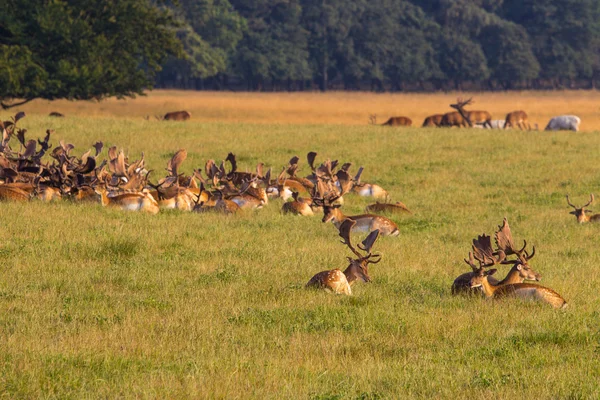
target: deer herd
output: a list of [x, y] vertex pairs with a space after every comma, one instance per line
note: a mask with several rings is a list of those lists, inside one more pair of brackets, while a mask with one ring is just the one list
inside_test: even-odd
[[[379, 185], [362, 181], [362, 166], [353, 177], [350, 172], [352, 164], [325, 159], [318, 167], [315, 163], [317, 152], [307, 153], [307, 164], [311, 171], [306, 177], [299, 176], [299, 157], [293, 156], [276, 178], [259, 162], [254, 173], [239, 171], [235, 154], [229, 153], [223, 161], [207, 160], [203, 169], [195, 169], [192, 175], [183, 174], [180, 169], [187, 156], [185, 148], [176, 152], [166, 164], [166, 175], [153, 181], [150, 177], [153, 171], [146, 169], [144, 153], [135, 161], [115, 146], [106, 149], [107, 159], [101, 160], [104, 144], [98, 141], [81, 156], [74, 155], [74, 145], [60, 141], [54, 148], [50, 142], [55, 132], [47, 130], [44, 139], [26, 140], [26, 129], [17, 128], [18, 122], [26, 116], [21, 111], [8, 121], [0, 121], [0, 128], [3, 134], [0, 143], [0, 201], [24, 202], [36, 199], [46, 202], [67, 199], [77, 202], [93, 202], [123, 210], [140, 211], [156, 214], [165, 209], [174, 209], [182, 211], [234, 214], [242, 210], [253, 210], [265, 207], [275, 198], [283, 199], [282, 213], [309, 217], [322, 212], [322, 223], [331, 222], [337, 229], [344, 245], [353, 253], [345, 270], [336, 269], [319, 272], [308, 281], [306, 287], [322, 288], [337, 293], [350, 295], [352, 285], [358, 281], [371, 282], [368, 266], [381, 261], [381, 254], [372, 254], [372, 249], [379, 236], [398, 236], [400, 232], [396, 223], [384, 215], [395, 216], [412, 213], [403, 202], [391, 202], [388, 192]], [[552, 289], [524, 281], [540, 281], [540, 275], [532, 269], [529, 262], [535, 254], [535, 247], [529, 254], [526, 243], [521, 249], [515, 247], [508, 221], [505, 219], [494, 235], [496, 247], [492, 246], [491, 237], [484, 234], [473, 239], [471, 252], [465, 261], [473, 271], [458, 276], [451, 287], [452, 294], [477, 294], [489, 298], [513, 297], [536, 300], [563, 309], [568, 303]], [[439, 126], [445, 123], [478, 123], [494, 126], [490, 114], [483, 111], [465, 112], [463, 107], [471, 101], [452, 104], [458, 114], [431, 116], [425, 123]], [[364, 215], [347, 215], [342, 212], [342, 207], [349, 194], [373, 198], [375, 202], [367, 206]], [[580, 208], [572, 204], [568, 195], [565, 199], [579, 222], [600, 222], [600, 214], [588, 215], [585, 208], [595, 200], [593, 196]], [[525, 112], [515, 112], [507, 115], [505, 125], [530, 129]], [[502, 264], [512, 267], [501, 281], [491, 277]], [[353, 245], [352, 233], [368, 234], [362, 244]], [[392, 118], [386, 124], [393, 125], [402, 120]], [[52, 161], [42, 161], [47, 154]], [[20, 150], [12, 150], [15, 143]]]
[[[509, 112], [503, 120], [493, 120], [491, 115], [488, 111], [465, 110], [465, 106], [474, 104], [472, 98], [465, 100], [459, 98], [455, 104], [451, 104], [450, 107], [457, 110], [443, 114], [437, 114], [426, 117], [421, 127], [468, 127], [498, 129], [517, 128], [521, 130], [532, 130], [531, 124], [528, 121], [528, 116], [526, 112], [522, 110]], [[581, 121], [579, 117], [571, 115], [564, 115], [551, 118], [545, 129], [546, 131], [563, 130], [567, 130], [578, 131]], [[390, 118], [379, 126], [397, 126], [408, 127], [412, 126], [412, 120], [404, 116]], [[377, 125], [375, 113], [369, 116], [369, 123], [373, 125]], [[539, 130], [538, 125], [535, 123], [535, 130]]]

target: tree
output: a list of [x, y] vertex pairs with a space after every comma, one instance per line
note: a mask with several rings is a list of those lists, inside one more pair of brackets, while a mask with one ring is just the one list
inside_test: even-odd
[[180, 53], [181, 45], [174, 33], [175, 22], [170, 12], [146, 0], [74, 0], [69, 2], [36, 0], [5, 0], [3, 8], [0, 12], [0, 86], [0, 103], [4, 109], [22, 104], [37, 98], [52, 99], [100, 99], [112, 96], [122, 97], [140, 95], [145, 88], [152, 86], [154, 77], [167, 55]]
[[439, 64], [443, 72], [449, 79], [453, 80], [457, 90], [460, 90], [463, 82], [468, 81], [482, 81], [488, 79], [489, 75], [489, 71], [487, 67], [487, 62], [481, 46], [464, 36], [457, 35], [446, 31], [440, 44], [439, 59]]

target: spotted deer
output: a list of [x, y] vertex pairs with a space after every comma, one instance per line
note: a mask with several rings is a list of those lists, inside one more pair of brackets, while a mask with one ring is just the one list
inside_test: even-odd
[[339, 269], [329, 270], [320, 272], [313, 276], [306, 285], [307, 288], [320, 288], [338, 294], [352, 295], [352, 291], [351, 287], [356, 281], [370, 282], [371, 280], [368, 271], [368, 265], [380, 262], [382, 256], [372, 254], [371, 250], [379, 235], [379, 231], [376, 230], [370, 233], [361, 245], [357, 245], [358, 249], [366, 254], [362, 254], [351, 244], [351, 232], [356, 221], [348, 220], [341, 226], [339, 235], [343, 239], [342, 243], [348, 246], [348, 247], [357, 258], [348, 257], [349, 265], [343, 272]]
[[579, 208], [571, 203], [568, 194], [566, 197], [568, 205], [575, 209], [569, 213], [575, 215], [579, 223], [594, 222], [600, 222], [600, 214], [596, 214], [590, 215], [586, 214], [586, 207], [592, 204], [594, 200], [593, 194], [590, 194], [590, 200], [586, 204]]

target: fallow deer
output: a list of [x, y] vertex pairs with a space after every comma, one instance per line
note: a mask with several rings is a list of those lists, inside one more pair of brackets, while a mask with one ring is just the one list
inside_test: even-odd
[[384, 236], [398, 236], [400, 232], [396, 224], [391, 220], [385, 217], [373, 214], [366, 214], [350, 216], [343, 215], [339, 205], [324, 205], [323, 208], [324, 216], [322, 220], [323, 223], [331, 222], [339, 229], [346, 220], [351, 220], [357, 222], [353, 226], [353, 230], [359, 232], [371, 232], [377, 230]]
[[185, 121], [190, 119], [191, 118], [191, 114], [187, 111], [178, 111], [174, 112], [170, 112], [166, 113], [162, 119], [166, 121]]
[[519, 111], [514, 111], [507, 114], [505, 119], [505, 123], [503, 128], [506, 129], [509, 127], [517, 127], [522, 130], [526, 129], [531, 130], [531, 126], [528, 121], [528, 116], [526, 112], [521, 110], [517, 110]]
[[109, 193], [105, 187], [99, 187], [95, 190], [101, 197], [101, 203], [103, 206], [107, 206], [119, 208], [123, 210], [134, 211], [141, 211], [148, 212], [152, 214], [157, 214], [159, 211], [159, 207], [158, 203], [150, 193], [149, 191], [145, 189], [140, 192]]
[[590, 200], [586, 204], [579, 208], [571, 203], [568, 194], [566, 197], [568, 205], [575, 209], [569, 214], [575, 215], [579, 223], [594, 222], [600, 222], [600, 214], [587, 215], [586, 212], [585, 208], [593, 203], [594, 199], [593, 194], [590, 194]]
[[[525, 280], [532, 280], [539, 281], [542, 277], [531, 268], [528, 262], [535, 254], [535, 248], [531, 255], [527, 254], [521, 256], [514, 260], [508, 260], [503, 250], [492, 251], [490, 236], [484, 234], [473, 240], [472, 250], [469, 254], [469, 260], [464, 260], [474, 271], [463, 274], [456, 278], [451, 288], [452, 294], [467, 293], [473, 293], [471, 286], [471, 279], [478, 274], [483, 265], [489, 267], [501, 264], [513, 265], [504, 279], [499, 281], [490, 276], [496, 271], [488, 273], [489, 284], [496, 286], [508, 284], [521, 283]], [[479, 263], [479, 265], [474, 264], [476, 259]]]
[[348, 219], [340, 228], [339, 236], [343, 238], [342, 243], [346, 245], [358, 258], [355, 259], [348, 257], [349, 265], [343, 272], [338, 269], [323, 271], [313, 276], [306, 285], [307, 288], [319, 288], [327, 290], [337, 294], [341, 294], [352, 295], [351, 287], [356, 281], [360, 280], [370, 283], [371, 279], [368, 273], [368, 265], [380, 262], [382, 256], [372, 254], [371, 249], [379, 235], [379, 231], [376, 230], [370, 233], [366, 239], [362, 242], [362, 246], [358, 245], [356, 246], [366, 254], [362, 255], [351, 243], [351, 233], [353, 226], [356, 222]]
[[372, 197], [376, 199], [387, 199], [389, 196], [388, 192], [383, 188], [380, 185], [376, 184], [361, 182], [361, 176], [363, 171], [363, 167], [361, 167], [356, 175], [352, 180], [353, 184], [351, 188], [351, 192], [357, 194], [362, 197]]
[[376, 121], [376, 115], [371, 113], [370, 118], [370, 124], [374, 125], [385, 126], [389, 126], [396, 127], [401, 126], [410, 127], [412, 124], [412, 120], [409, 118], [404, 116], [390, 117], [387, 121], [382, 124], [377, 124]]
[[444, 115], [442, 114], [437, 114], [426, 117], [422, 125], [422, 127], [439, 127], [441, 126]]
[[368, 205], [365, 210], [368, 213], [380, 213], [385, 212], [395, 214], [407, 213], [411, 214], [412, 213], [407, 207], [404, 203], [400, 202], [392, 203], [382, 203], [376, 202], [376, 203]]
[[301, 198], [297, 192], [292, 193], [293, 201], [284, 203], [282, 207], [282, 212], [285, 214], [292, 214], [306, 216], [312, 216], [314, 215], [313, 211], [311, 207], [312, 201], [309, 199]]
[[31, 194], [14, 184], [8, 183], [0, 185], [0, 201], [11, 201], [22, 202], [30, 200]]

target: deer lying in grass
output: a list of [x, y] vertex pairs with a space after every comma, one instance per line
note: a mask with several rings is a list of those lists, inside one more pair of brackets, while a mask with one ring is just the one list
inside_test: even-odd
[[170, 121], [185, 121], [190, 119], [192, 114], [187, 111], [176, 111], [174, 112], [169, 112], [165, 114], [162, 118], [156, 118], [161, 120]]
[[[506, 255], [503, 250], [497, 250], [495, 253], [492, 249], [490, 236], [484, 234], [473, 240], [472, 252], [469, 252], [469, 259], [464, 260], [474, 271], [463, 274], [456, 278], [451, 289], [453, 295], [467, 293], [472, 295], [471, 279], [479, 274], [479, 270], [483, 265], [492, 266], [501, 264], [512, 265], [512, 267], [504, 279], [499, 281], [492, 277], [496, 270], [490, 270], [488, 275], [489, 283], [494, 286], [509, 284], [521, 283], [527, 280], [532, 280], [539, 281], [542, 277], [532, 269], [528, 262], [535, 254], [535, 248], [530, 256], [528, 253], [523, 254], [524, 248], [522, 249], [521, 254], [516, 260], [507, 260]], [[474, 264], [476, 259], [479, 263], [479, 265]]]
[[148, 212], [152, 214], [157, 214], [159, 211], [159, 204], [146, 188], [139, 192], [110, 193], [104, 188], [100, 187], [95, 189], [101, 197], [101, 202], [103, 206], [117, 207], [123, 210], [134, 211], [141, 211]]
[[293, 201], [284, 203], [282, 207], [282, 212], [285, 214], [292, 214], [306, 216], [313, 216], [314, 213], [311, 207], [312, 201], [313, 200], [301, 198], [297, 192], [292, 193]]
[[439, 127], [441, 126], [444, 115], [442, 114], [437, 114], [426, 117], [422, 125], [422, 127]]
[[396, 224], [391, 220], [382, 216], [371, 214], [365, 214], [350, 216], [344, 215], [340, 209], [341, 205], [324, 205], [323, 208], [324, 216], [322, 220], [323, 223], [331, 222], [339, 229], [344, 222], [348, 220], [354, 221], [353, 230], [359, 232], [371, 232], [377, 230], [384, 236], [399, 236], [399, 230]]
[[586, 212], [585, 208], [593, 203], [594, 199], [593, 194], [590, 194], [590, 199], [588, 203], [579, 208], [571, 203], [568, 194], [566, 197], [568, 205], [575, 209], [569, 214], [575, 215], [579, 223], [594, 222], [600, 222], [600, 214], [587, 215]]
[[496, 270], [484, 270], [505, 261], [505, 256], [517, 255], [519, 264], [525, 265], [533, 256], [536, 250], [530, 256], [525, 250], [526, 240], [522, 249], [516, 250], [506, 217], [495, 236], [498, 249], [496, 253], [492, 253], [491, 246], [488, 239], [480, 246], [473, 246], [473, 252], [481, 251], [475, 257], [480, 262], [480, 266], [473, 274], [470, 281], [471, 288], [475, 288], [480, 287], [487, 298], [491, 298], [514, 297], [544, 302], [549, 304], [556, 308], [564, 308], [567, 304], [565, 300], [556, 292], [549, 288], [529, 283], [499, 283], [495, 285], [491, 282], [489, 276], [493, 274]]
[[313, 276], [306, 285], [307, 289], [311, 287], [324, 289], [332, 292], [336, 294], [341, 294], [352, 295], [351, 286], [357, 281], [361, 280], [370, 283], [371, 279], [368, 273], [368, 265], [380, 262], [381, 256], [372, 254], [371, 249], [379, 235], [379, 231], [374, 231], [370, 233], [366, 239], [362, 242], [362, 246], [358, 245], [356, 246], [366, 254], [362, 255], [351, 243], [351, 232], [355, 222], [351, 220], [347, 220], [340, 228], [339, 236], [343, 238], [342, 243], [346, 245], [358, 258], [352, 258], [348, 257], [349, 265], [343, 272], [338, 269], [323, 271]]
[[365, 210], [368, 213], [381, 213], [385, 212], [395, 214], [407, 213], [412, 214], [412, 213], [407, 207], [404, 203], [400, 202], [392, 203], [382, 203], [376, 202], [376, 203], [368, 205]]

